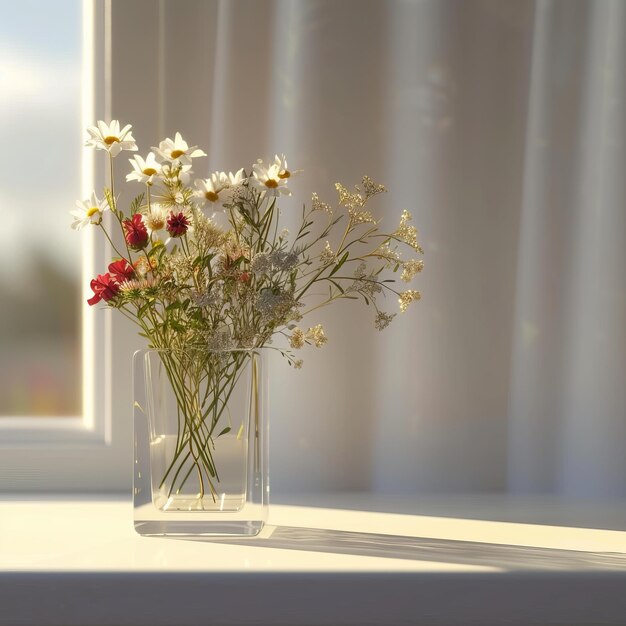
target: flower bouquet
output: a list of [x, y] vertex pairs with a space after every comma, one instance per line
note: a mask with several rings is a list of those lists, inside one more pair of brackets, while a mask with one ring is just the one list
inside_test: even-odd
[[114, 186], [114, 159], [124, 151], [138, 151], [129, 125], [122, 127], [116, 120], [88, 128], [88, 145], [107, 153], [111, 181], [100, 197], [94, 193], [73, 211], [73, 229], [100, 228], [115, 253], [107, 271], [92, 279], [90, 305], [104, 303], [137, 324], [149, 347], [135, 356], [135, 380], [141, 382], [135, 405], [136, 436], [135, 506], [139, 532], [259, 532], [267, 504], [267, 421], [263, 411], [265, 370], [262, 355], [269, 349], [277, 350], [294, 369], [303, 366], [297, 353], [306, 345], [321, 347], [328, 341], [321, 324], [301, 324], [309, 314], [342, 299], [358, 300], [374, 309], [374, 327], [383, 331], [397, 315], [380, 307], [390, 295], [402, 312], [421, 295], [414, 289], [397, 289], [393, 275], [399, 273], [401, 281], [410, 282], [423, 268], [422, 259], [401, 257], [401, 247], [422, 255], [410, 212], [404, 211], [395, 230], [382, 231], [368, 204], [386, 189], [366, 176], [353, 191], [337, 182], [338, 199], [334, 208], [313, 192], [310, 203], [302, 208], [299, 226], [293, 234], [281, 227], [281, 200], [291, 194], [290, 183], [301, 171], [290, 170], [283, 154], [268, 163], [258, 160], [250, 169], [229, 173], [216, 171], [205, 178], [193, 178], [194, 161], [207, 155], [199, 148], [187, 144], [179, 133], [162, 141], [145, 156], [133, 156], [126, 179], [140, 191], [123, 209]]

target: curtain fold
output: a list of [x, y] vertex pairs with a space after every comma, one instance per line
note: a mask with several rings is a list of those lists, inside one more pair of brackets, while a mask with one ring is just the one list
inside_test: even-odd
[[526, 142], [524, 195], [518, 264], [518, 280], [510, 411], [509, 486], [516, 491], [551, 491], [570, 494], [624, 494], [626, 490], [626, 464], [622, 451], [626, 438], [626, 399], [623, 382], [626, 371], [625, 245], [626, 239], [624, 168], [625, 65], [624, 40], [626, 17], [623, 3], [606, 1], [595, 3], [538, 3], [534, 27], [531, 106]]
[[[626, 495], [626, 283], [625, 122], [626, 112], [626, 4], [617, 0], [492, 0], [452, 1], [303, 0], [188, 2], [166, 5], [165, 134], [180, 130], [209, 148], [208, 168], [233, 169], [284, 151], [292, 167], [305, 169], [288, 204], [296, 216], [310, 189], [331, 202], [336, 180], [353, 185], [366, 173], [391, 189], [378, 203], [383, 223], [393, 228], [405, 208], [412, 211], [425, 248], [425, 271], [417, 281], [424, 298], [382, 333], [373, 330], [372, 312], [343, 303], [309, 322], [323, 322], [331, 342], [320, 351], [307, 352], [303, 372], [293, 372], [277, 360], [271, 366], [273, 491], [358, 489], [419, 492], [508, 491], [582, 495]], [[192, 22], [200, 39], [183, 51], [168, 36], [169, 29]], [[181, 67], [191, 59], [194, 73], [181, 78]], [[390, 301], [382, 308], [394, 312], [397, 303]]]

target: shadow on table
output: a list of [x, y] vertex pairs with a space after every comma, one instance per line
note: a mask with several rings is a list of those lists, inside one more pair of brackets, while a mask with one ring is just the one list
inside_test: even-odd
[[273, 499], [272, 503], [296, 506], [414, 515], [460, 519], [465, 519], [597, 529], [626, 531], [626, 499], [577, 499], [546, 495], [466, 494], [435, 496], [408, 494], [401, 495], [365, 492], [350, 492], [346, 495], [339, 492], [318, 494], [292, 494]]
[[251, 547], [296, 550], [360, 556], [379, 557], [489, 567], [510, 570], [538, 569], [547, 570], [623, 570], [626, 574], [626, 555], [618, 553], [600, 553], [475, 542], [388, 535], [325, 529], [282, 526], [267, 526], [260, 536], [248, 538], [216, 538], [206, 539], [198, 537], [180, 538], [185, 540], [218, 542], [233, 545], [245, 545]]

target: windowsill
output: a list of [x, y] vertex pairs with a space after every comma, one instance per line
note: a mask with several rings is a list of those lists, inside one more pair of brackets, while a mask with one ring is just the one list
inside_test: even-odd
[[363, 494], [303, 497], [298, 502], [309, 506], [272, 505], [269, 524], [258, 538], [207, 540], [139, 537], [133, 530], [131, 504], [122, 499], [2, 497], [0, 510], [0, 625], [20, 624], [106, 626], [215, 623], [220, 624], [457, 624], [622, 623], [626, 608], [626, 504], [587, 504], [541, 498], [482, 497], [410, 498], [379, 497]]

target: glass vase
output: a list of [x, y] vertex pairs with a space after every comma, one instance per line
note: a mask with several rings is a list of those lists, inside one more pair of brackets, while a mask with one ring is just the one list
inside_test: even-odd
[[135, 400], [134, 405], [134, 522], [136, 531], [143, 535], [257, 535], [267, 519], [269, 490], [268, 459], [267, 373], [263, 350], [230, 350], [218, 351], [191, 349], [183, 351], [146, 349], [135, 353], [133, 363]]

